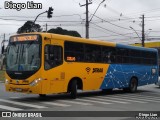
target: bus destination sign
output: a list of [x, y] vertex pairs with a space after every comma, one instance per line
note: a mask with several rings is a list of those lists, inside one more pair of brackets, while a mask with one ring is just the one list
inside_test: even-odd
[[37, 39], [37, 35], [28, 35], [26, 36], [15, 36], [11, 37], [10, 42], [14, 42], [23, 41], [36, 41]]

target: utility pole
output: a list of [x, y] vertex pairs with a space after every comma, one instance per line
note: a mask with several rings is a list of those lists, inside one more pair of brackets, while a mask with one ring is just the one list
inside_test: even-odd
[[5, 52], [5, 40], [6, 42], [5, 37], [5, 32], [4, 34], [4, 38], [1, 43], [1, 51], [0, 64], [0, 69], [3, 70], [4, 63], [4, 59], [5, 55], [4, 56]]
[[86, 0], [86, 4], [82, 5], [79, 3], [80, 7], [85, 6], [86, 6], [86, 26], [85, 24], [86, 28], [86, 37], [88, 40], [89, 36], [89, 22], [88, 11], [89, 13], [88, 9], [88, 5], [93, 3], [91, 1], [91, 0], [90, 1], [89, 3], [88, 0]]
[[4, 34], [4, 42], [5, 40], [5, 32]]
[[46, 24], [46, 34], [47, 32], [47, 22]]
[[1, 43], [1, 54], [4, 54], [5, 48], [5, 44], [4, 46], [5, 42], [5, 34], [4, 32], [4, 37]]
[[145, 42], [145, 38], [144, 27], [145, 26], [144, 21], [144, 15], [142, 15], [142, 47], [145, 47], [145, 43], [143, 42]]

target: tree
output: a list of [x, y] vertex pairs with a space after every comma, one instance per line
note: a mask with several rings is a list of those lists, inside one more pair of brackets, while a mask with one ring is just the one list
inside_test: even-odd
[[68, 35], [77, 37], [81, 37], [81, 35], [76, 31], [70, 31], [60, 28], [62, 27], [58, 27], [55, 29], [53, 28], [47, 31], [48, 33], [52, 33], [64, 35]]
[[25, 24], [21, 27], [19, 28], [17, 32], [18, 34], [22, 33], [35, 32], [41, 32], [42, 30], [41, 26], [39, 24], [35, 24], [35, 23], [31, 21], [29, 21], [25, 22]]

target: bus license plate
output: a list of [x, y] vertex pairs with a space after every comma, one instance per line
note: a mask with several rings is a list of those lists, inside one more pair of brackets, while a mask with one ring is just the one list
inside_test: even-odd
[[14, 89], [18, 92], [22, 92], [22, 90], [23, 89], [19, 88]]

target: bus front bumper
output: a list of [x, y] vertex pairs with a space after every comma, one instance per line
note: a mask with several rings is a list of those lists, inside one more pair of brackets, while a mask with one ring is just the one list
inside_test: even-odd
[[41, 85], [39, 84], [35, 85], [37, 86], [23, 85], [9, 84], [5, 84], [5, 87], [6, 91], [11, 92], [18, 92], [22, 93], [35, 94], [41, 94], [42, 93], [41, 90]]

